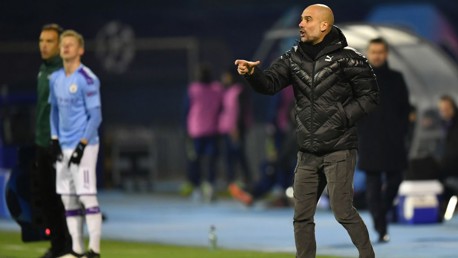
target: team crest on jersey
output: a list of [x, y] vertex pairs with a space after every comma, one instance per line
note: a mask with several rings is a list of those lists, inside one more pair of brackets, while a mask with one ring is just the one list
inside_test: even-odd
[[72, 84], [69, 88], [70, 93], [76, 93], [78, 89], [78, 86], [76, 84]]

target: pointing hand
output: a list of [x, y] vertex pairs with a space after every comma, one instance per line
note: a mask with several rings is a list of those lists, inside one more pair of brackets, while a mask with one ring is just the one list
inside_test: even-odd
[[243, 60], [239, 60], [239, 59], [235, 61], [235, 65], [237, 65], [237, 70], [240, 75], [252, 75], [256, 66], [260, 64], [260, 61], [253, 62], [251, 61]]

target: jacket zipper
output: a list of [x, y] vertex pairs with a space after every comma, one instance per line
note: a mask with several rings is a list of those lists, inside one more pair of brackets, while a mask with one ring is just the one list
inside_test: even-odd
[[310, 120], [310, 124], [309, 129], [311, 133], [311, 145], [313, 150], [315, 143], [315, 139], [313, 136], [314, 134], [312, 126], [313, 126], [312, 121], [313, 121], [314, 109], [314, 104], [315, 100], [314, 91], [315, 86], [314, 83], [315, 71], [316, 61], [313, 61], [312, 71], [312, 75], [311, 94], [311, 106], [310, 111], [311, 109]]

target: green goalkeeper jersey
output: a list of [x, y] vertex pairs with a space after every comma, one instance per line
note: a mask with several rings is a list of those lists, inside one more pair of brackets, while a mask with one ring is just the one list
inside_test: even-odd
[[50, 105], [48, 102], [50, 89], [49, 82], [49, 78], [52, 73], [57, 70], [63, 67], [61, 58], [57, 55], [49, 60], [45, 60], [40, 67], [38, 75], [37, 97], [36, 118], [36, 124], [35, 143], [39, 146], [47, 148], [51, 137], [50, 128]]

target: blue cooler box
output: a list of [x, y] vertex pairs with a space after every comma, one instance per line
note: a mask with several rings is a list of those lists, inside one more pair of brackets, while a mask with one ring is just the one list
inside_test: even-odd
[[403, 181], [400, 186], [398, 195], [399, 199], [398, 208], [398, 220], [400, 223], [409, 224], [436, 223], [440, 221], [440, 196], [443, 191], [443, 186], [438, 180], [422, 180], [420, 181]]

